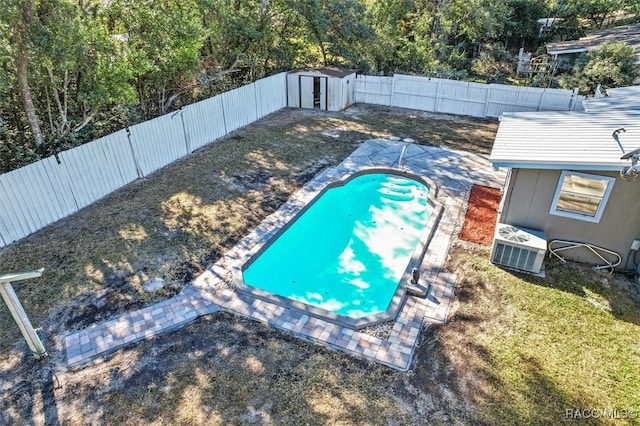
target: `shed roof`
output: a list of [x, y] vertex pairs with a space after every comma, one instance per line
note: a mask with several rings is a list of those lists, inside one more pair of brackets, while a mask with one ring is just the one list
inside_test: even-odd
[[581, 112], [533, 112], [503, 113], [490, 158], [494, 167], [587, 170], [606, 170], [615, 171], [631, 163], [627, 160], [620, 160], [623, 152], [612, 135], [615, 130], [625, 126], [626, 132], [619, 133], [618, 138], [625, 153], [640, 147], [640, 111], [608, 111], [595, 113]]
[[291, 72], [294, 73], [313, 73], [322, 74], [331, 77], [342, 78], [355, 73], [355, 70], [336, 68], [338, 67], [322, 67], [318, 68], [306, 68]]
[[640, 52], [640, 24], [634, 25], [626, 25], [588, 32], [586, 36], [579, 39], [546, 44], [547, 53], [554, 55], [558, 55], [574, 53], [585, 52], [596, 49], [606, 43], [613, 42], [622, 41]]

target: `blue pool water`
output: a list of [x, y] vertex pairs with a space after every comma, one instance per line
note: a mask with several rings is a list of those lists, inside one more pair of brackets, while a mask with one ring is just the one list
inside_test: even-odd
[[386, 311], [429, 220], [433, 207], [427, 202], [428, 188], [418, 181], [394, 174], [362, 174], [341, 186], [329, 189], [300, 216], [244, 270], [243, 277], [245, 284], [289, 299], [352, 318], [358, 318]]

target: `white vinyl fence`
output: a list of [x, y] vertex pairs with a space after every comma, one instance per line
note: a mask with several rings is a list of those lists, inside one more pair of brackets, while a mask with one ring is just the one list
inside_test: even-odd
[[481, 117], [498, 117], [505, 112], [528, 111], [564, 111], [581, 110], [584, 97], [571, 90], [510, 86], [498, 84], [486, 84], [466, 82], [436, 78], [396, 74], [392, 77], [368, 76], [357, 76], [355, 88], [355, 98], [357, 102], [406, 108], [434, 112]]
[[286, 73], [281, 73], [185, 107], [175, 112], [147, 121], [53, 156], [10, 172], [0, 175], [0, 247], [10, 244], [92, 203], [132, 181], [145, 176], [245, 125], [287, 106], [286, 97]]

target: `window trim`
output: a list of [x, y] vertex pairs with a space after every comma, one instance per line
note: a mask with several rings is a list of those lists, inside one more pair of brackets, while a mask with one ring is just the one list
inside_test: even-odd
[[[616, 177], [585, 173], [574, 171], [563, 170], [558, 181], [554, 196], [549, 213], [553, 215], [559, 216], [595, 223], [599, 223], [607, 203], [616, 179]], [[589, 179], [602, 180], [608, 181], [607, 187], [601, 198], [601, 201], [595, 215], [591, 216], [557, 209], [557, 205], [559, 200], [564, 180], [567, 175], [573, 175]]]

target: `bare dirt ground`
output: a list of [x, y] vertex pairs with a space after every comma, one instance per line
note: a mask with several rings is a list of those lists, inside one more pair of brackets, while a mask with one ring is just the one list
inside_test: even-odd
[[56, 418], [65, 424], [247, 424], [426, 424], [458, 422], [467, 424], [473, 420], [472, 406], [465, 401], [456, 385], [455, 375], [440, 356], [434, 330], [427, 330], [417, 355], [415, 368], [410, 373], [401, 373], [299, 340], [292, 336], [275, 331], [267, 326], [228, 315], [222, 314], [201, 318], [187, 327], [120, 351], [101, 362], [71, 371], [54, 371], [52, 367], [22, 359], [20, 379], [15, 378], [4, 415], [9, 424], [55, 424]]
[[[388, 108], [356, 106], [341, 114], [299, 110], [283, 110], [240, 130], [143, 180], [137, 181], [71, 217], [64, 219], [0, 252], [0, 269], [14, 271], [45, 267], [44, 279], [16, 288], [33, 321], [40, 329], [51, 357], [39, 363], [32, 359], [6, 311], [0, 308], [0, 352], [3, 356], [0, 366], [0, 424], [240, 424], [296, 424], [418, 424], [428, 419], [445, 422], [467, 418], [469, 407], [456, 390], [446, 365], [439, 361], [433, 329], [426, 332], [412, 372], [403, 374], [307, 343], [257, 323], [222, 314], [201, 318], [183, 329], [119, 351], [102, 361], [71, 371], [66, 370], [60, 341], [66, 333], [174, 294], [285, 201], [297, 189], [324, 168], [336, 165], [365, 140], [380, 137], [410, 137], [421, 143], [488, 152], [497, 127], [496, 122]], [[143, 281], [151, 277], [161, 277], [168, 283], [159, 293], [149, 294], [141, 289]]]

